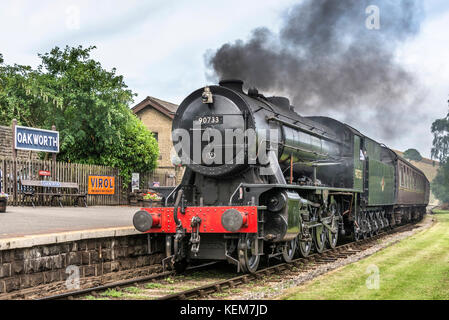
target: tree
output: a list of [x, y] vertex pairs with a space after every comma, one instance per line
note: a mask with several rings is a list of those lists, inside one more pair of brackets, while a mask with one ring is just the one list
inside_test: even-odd
[[158, 148], [156, 140], [137, 117], [127, 108], [133, 101], [134, 94], [125, 84], [122, 76], [116, 75], [116, 68], [109, 71], [103, 69], [100, 63], [90, 58], [90, 54], [95, 47], [84, 48], [80, 46], [75, 48], [67, 46], [65, 49], [55, 48], [48, 53], [38, 55], [42, 62], [36, 69], [26, 66], [16, 65], [12, 66], [4, 65], [2, 60], [0, 67], [0, 124], [10, 124], [12, 119], [16, 118], [19, 124], [50, 129], [54, 123], [60, 133], [60, 152], [57, 159], [61, 161], [105, 165], [119, 168], [126, 182], [130, 181], [131, 173], [150, 171], [156, 167], [158, 156]]
[[403, 155], [405, 159], [413, 160], [418, 162], [422, 160], [422, 157], [419, 152], [415, 149], [409, 149], [405, 151]]
[[437, 172], [437, 175], [432, 182], [431, 187], [433, 192], [438, 200], [448, 203], [449, 201], [449, 163], [448, 159], [449, 155], [449, 114], [444, 118], [435, 120], [432, 125], [431, 129], [434, 136], [433, 143], [432, 154], [432, 158], [439, 159], [440, 163], [440, 167]]
[[446, 163], [441, 166], [438, 169], [436, 177], [432, 180], [431, 187], [432, 191], [436, 198], [444, 203], [449, 203], [449, 167], [448, 163]]

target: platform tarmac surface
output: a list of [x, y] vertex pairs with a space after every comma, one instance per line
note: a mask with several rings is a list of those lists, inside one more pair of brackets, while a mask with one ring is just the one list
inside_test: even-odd
[[5, 239], [25, 237], [36, 235], [40, 235], [79, 231], [84, 231], [115, 228], [128, 229], [134, 229], [132, 222], [133, 214], [141, 208], [137, 207], [117, 206], [94, 206], [86, 208], [82, 207], [38, 207], [34, 208], [30, 207], [18, 207], [8, 206], [5, 213], [0, 213], [0, 239]]

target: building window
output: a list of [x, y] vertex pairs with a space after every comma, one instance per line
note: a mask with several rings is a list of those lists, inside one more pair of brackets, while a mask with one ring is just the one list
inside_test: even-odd
[[152, 132], [154, 137], [157, 142], [158, 142], [158, 132]]

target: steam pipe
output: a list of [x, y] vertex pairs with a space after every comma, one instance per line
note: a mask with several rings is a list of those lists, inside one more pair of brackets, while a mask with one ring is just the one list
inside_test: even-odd
[[174, 238], [174, 250], [173, 263], [178, 260], [181, 259], [179, 248], [180, 248], [180, 243], [184, 237], [185, 236], [185, 232], [182, 226], [182, 222], [178, 219], [178, 214], [179, 204], [182, 198], [183, 194], [183, 189], [181, 188], [178, 192], [175, 203], [174, 208], [174, 212], [173, 216], [176, 226], [176, 234]]
[[177, 195], [176, 200], [174, 206], [174, 213], [173, 215], [175, 223], [178, 229], [182, 227], [182, 223], [181, 222], [178, 218], [178, 212], [179, 204], [182, 198], [183, 193], [183, 189], [180, 189]]

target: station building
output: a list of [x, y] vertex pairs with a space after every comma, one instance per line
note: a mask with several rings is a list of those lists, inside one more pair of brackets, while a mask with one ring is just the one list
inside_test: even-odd
[[175, 167], [172, 163], [172, 150], [173, 144], [171, 138], [172, 128], [172, 124], [178, 105], [149, 96], [133, 107], [132, 110], [135, 114], [154, 135], [158, 142], [160, 155], [159, 154], [158, 166], [154, 174], [163, 177], [164, 181], [160, 182], [166, 185], [176, 185], [182, 180], [183, 169], [179, 167]]

